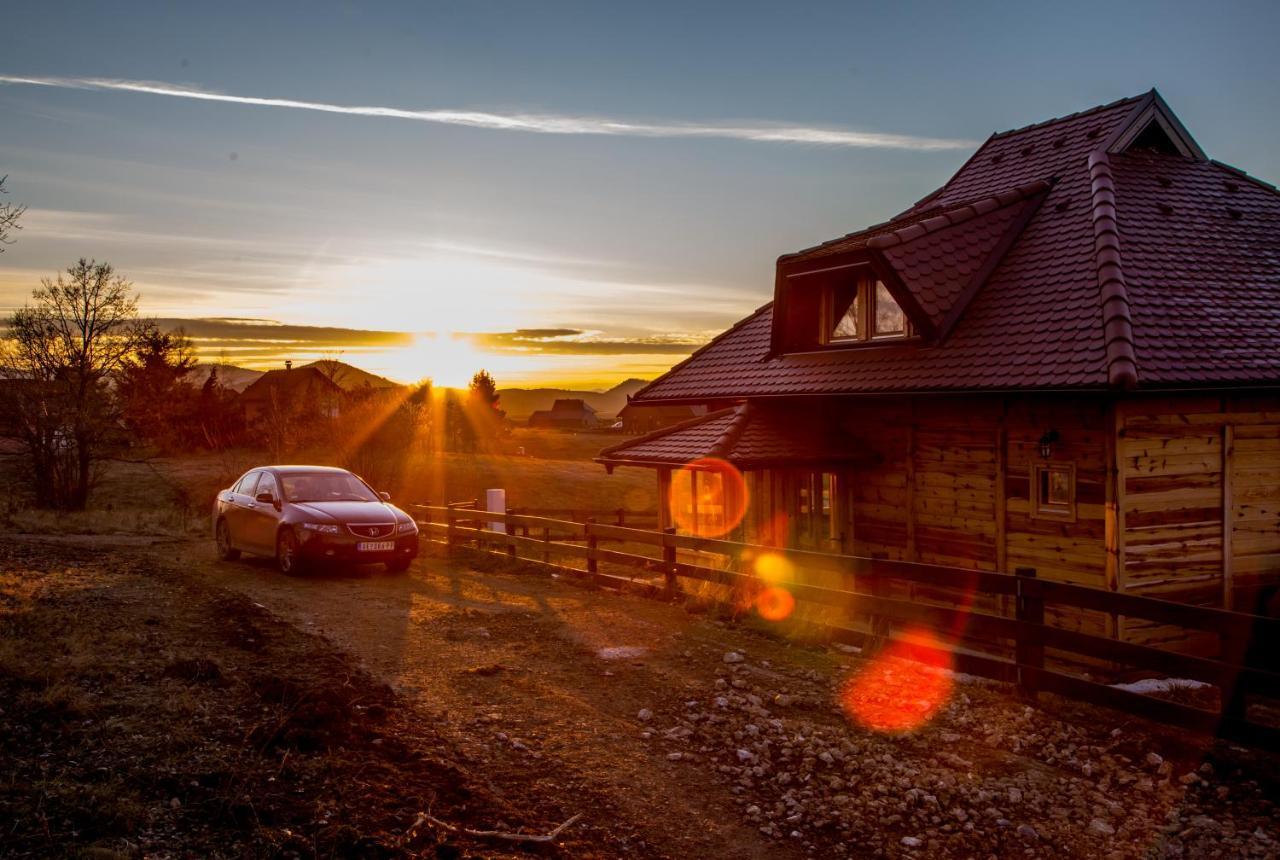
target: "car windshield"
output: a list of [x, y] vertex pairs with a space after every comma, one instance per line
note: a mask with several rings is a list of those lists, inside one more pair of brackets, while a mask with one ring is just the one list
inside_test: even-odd
[[346, 473], [302, 473], [282, 476], [281, 481], [285, 498], [291, 502], [311, 502], [344, 501], [376, 502], [381, 500], [365, 484], [353, 475]]

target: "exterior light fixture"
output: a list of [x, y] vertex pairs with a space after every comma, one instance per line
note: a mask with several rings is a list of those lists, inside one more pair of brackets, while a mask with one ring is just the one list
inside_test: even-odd
[[1038, 443], [1041, 458], [1046, 460], [1050, 459], [1053, 453], [1054, 445], [1060, 441], [1060, 433], [1055, 429], [1050, 429], [1041, 436]]

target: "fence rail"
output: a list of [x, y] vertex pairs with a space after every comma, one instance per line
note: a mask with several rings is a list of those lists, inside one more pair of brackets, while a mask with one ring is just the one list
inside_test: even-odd
[[[427, 538], [453, 549], [469, 544], [478, 550], [583, 576], [607, 587], [629, 587], [672, 597], [682, 579], [719, 585], [740, 596], [758, 593], [767, 584], [751, 573], [699, 563], [709, 553], [733, 562], [767, 553], [783, 556], [798, 570], [839, 573], [839, 589], [794, 579], [767, 583], [786, 588], [797, 601], [835, 610], [839, 622], [818, 621], [835, 640], [860, 645], [878, 637], [847, 625], [858, 620], [926, 628], [945, 643], [945, 654], [959, 671], [1015, 684], [1025, 696], [1045, 692], [1129, 712], [1155, 721], [1280, 750], [1280, 727], [1249, 720], [1248, 696], [1280, 699], [1276, 649], [1263, 643], [1280, 643], [1280, 620], [1035, 578], [1030, 567], [1004, 573], [755, 545], [596, 522], [581, 522], [521, 513], [495, 513], [458, 505], [416, 506]], [[1213, 658], [1180, 653], [1053, 625], [1044, 620], [1047, 607], [1094, 611], [1181, 627], [1216, 635], [1220, 654]], [[1137, 693], [1095, 681], [1046, 662], [1046, 649], [1068, 656], [1121, 671], [1152, 671], [1209, 684], [1218, 689], [1222, 706], [1216, 711]], [[892, 595], [895, 583], [949, 589], [968, 595], [1004, 598], [1011, 604], [1011, 615], [985, 612], [966, 606], [928, 604]], [[656, 555], [599, 546], [602, 540], [657, 550]], [[694, 556], [693, 562], [679, 558], [680, 550]], [[567, 558], [583, 562], [581, 568], [564, 563]], [[601, 564], [628, 572], [600, 571]], [[930, 647], [913, 642], [917, 651]]]

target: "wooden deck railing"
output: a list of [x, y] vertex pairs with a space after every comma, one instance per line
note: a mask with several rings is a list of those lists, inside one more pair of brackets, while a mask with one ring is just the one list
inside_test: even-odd
[[[944, 650], [917, 644], [916, 650], [937, 650], [956, 670], [1016, 685], [1025, 696], [1043, 692], [1122, 710], [1154, 721], [1280, 750], [1280, 727], [1249, 719], [1248, 696], [1280, 700], [1277, 655], [1257, 643], [1280, 643], [1280, 620], [1035, 578], [1035, 571], [1026, 567], [1005, 573], [769, 547], [593, 522], [577, 522], [519, 513], [494, 513], [453, 505], [443, 507], [416, 506], [425, 538], [453, 549], [466, 547], [579, 575], [604, 586], [637, 588], [657, 595], [675, 596], [681, 579], [724, 585], [737, 595], [753, 595], [767, 585], [751, 573], [699, 563], [708, 555], [721, 556], [730, 564], [768, 552], [785, 557], [797, 571], [838, 573], [842, 587], [834, 588], [797, 579], [767, 584], [787, 588], [796, 601], [833, 609], [837, 622], [818, 621], [835, 640], [860, 645], [876, 637], [848, 625], [861, 620], [925, 628], [947, 643]], [[1180, 653], [1053, 625], [1044, 621], [1047, 607], [1088, 610], [1206, 632], [1217, 637], [1220, 655], [1212, 658]], [[1146, 671], [1203, 682], [1218, 689], [1222, 706], [1215, 711], [1136, 693], [1092, 680], [1046, 660], [1046, 649], [1111, 668], [1118, 674]], [[894, 585], [910, 584], [1005, 599], [1013, 608], [1009, 615], [953, 605], [936, 605], [892, 595]], [[604, 541], [621, 543], [629, 550], [601, 548]], [[680, 550], [695, 561], [680, 560]]]

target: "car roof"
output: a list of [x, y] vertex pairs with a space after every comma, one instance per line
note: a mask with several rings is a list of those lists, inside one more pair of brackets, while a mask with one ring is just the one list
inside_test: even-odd
[[337, 467], [325, 466], [295, 465], [274, 465], [258, 467], [258, 469], [272, 471], [281, 475], [324, 473], [341, 474], [350, 474], [349, 470]]

